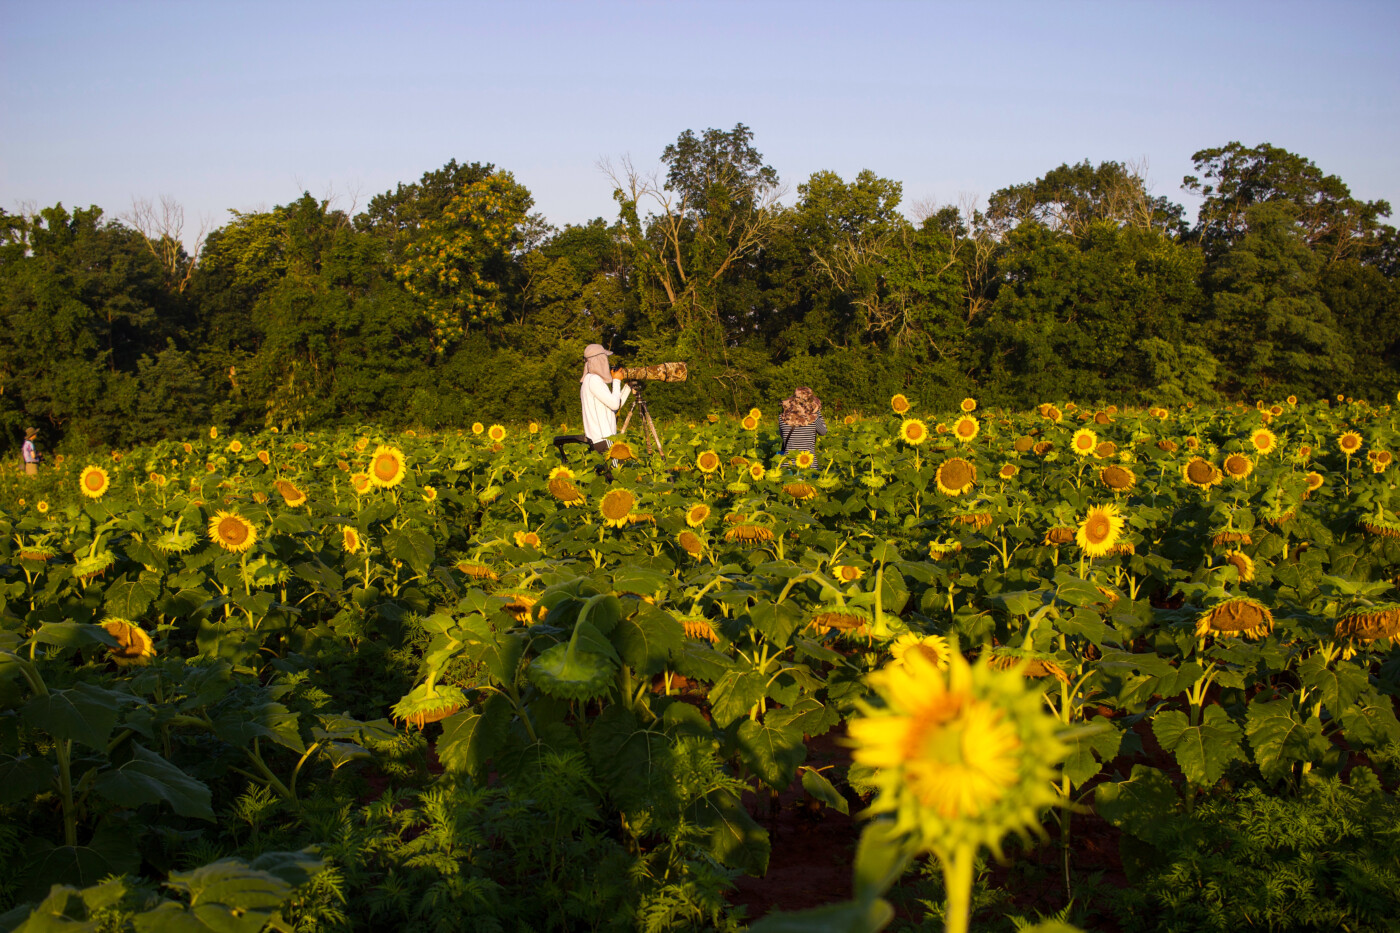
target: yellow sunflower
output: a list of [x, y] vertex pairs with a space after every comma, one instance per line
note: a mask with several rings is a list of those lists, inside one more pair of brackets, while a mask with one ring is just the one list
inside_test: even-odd
[[969, 396], [968, 398], [964, 398], [960, 404], [960, 410], [966, 413], [970, 413], [977, 409], [977, 401]]
[[977, 471], [972, 463], [961, 457], [950, 457], [938, 466], [935, 475], [935, 483], [940, 492], [950, 496], [960, 496], [969, 491], [977, 481]]
[[403, 454], [398, 448], [386, 445], [379, 445], [372, 456], [369, 472], [371, 482], [377, 487], [388, 488], [396, 486], [402, 482], [406, 474], [406, 466]]
[[104, 495], [110, 487], [110, 479], [108, 474], [103, 468], [91, 465], [84, 468], [79, 479], [80, 490], [86, 497], [97, 499]]
[[925, 423], [918, 419], [907, 419], [902, 422], [899, 431], [899, 438], [904, 442], [913, 446], [921, 445], [927, 440], [929, 435]]
[[1078, 526], [1075, 538], [1076, 542], [1087, 557], [1093, 558], [1107, 555], [1120, 538], [1125, 520], [1114, 504], [1091, 507], [1085, 518]]
[[1277, 447], [1277, 436], [1267, 428], [1259, 428], [1254, 430], [1250, 437], [1250, 442], [1256, 452], [1262, 455], [1267, 455], [1273, 452]]
[[792, 482], [784, 485], [783, 489], [786, 494], [798, 501], [806, 501], [815, 498], [817, 492], [816, 488], [807, 483], [799, 482]]
[[708, 519], [712, 513], [710, 506], [704, 503], [697, 503], [689, 508], [686, 513], [685, 520], [688, 526], [693, 528], [702, 526]]
[[766, 475], [766, 469], [762, 463], [755, 462], [750, 464], [747, 471], [750, 477], [754, 481], [761, 481]]
[[623, 441], [619, 441], [613, 443], [609, 449], [607, 456], [611, 459], [619, 461], [626, 461], [635, 459], [635, 453], [629, 444]]
[[1207, 489], [1222, 482], [1223, 475], [1213, 464], [1201, 457], [1192, 457], [1182, 468], [1182, 476], [1185, 482], [1201, 489]]
[[813, 464], [815, 459], [814, 455], [810, 452], [804, 450], [797, 453], [795, 460], [796, 466], [802, 469], [810, 468]]
[[39, 500], [36, 504], [36, 508], [39, 513], [43, 514], [49, 512], [49, 505], [47, 501], [43, 500]]
[[702, 452], [698, 455], [696, 463], [701, 472], [707, 474], [712, 474], [720, 467], [720, 457], [712, 450], [707, 450]]
[[922, 636], [912, 633], [908, 633], [899, 637], [891, 646], [891, 656], [897, 662], [903, 662], [906, 657], [911, 654], [919, 655], [929, 662], [939, 671], [947, 671], [953, 654], [951, 645], [947, 639], [938, 635], [926, 635]]
[[270, 452], [266, 450], [259, 450], [256, 455], [258, 460], [265, 465], [270, 465]]
[[751, 431], [756, 431], [759, 425], [759, 420], [751, 415], [745, 415], [741, 420], [741, 424], [744, 429]]
[[1086, 428], [1082, 428], [1075, 432], [1072, 438], [1071, 447], [1075, 454], [1081, 457], [1087, 457], [1095, 451], [1098, 441], [1094, 432]]
[[350, 482], [355, 492], [359, 495], [366, 495], [373, 489], [375, 485], [368, 474], [362, 472], [358, 472], [351, 475]]
[[911, 407], [907, 398], [902, 394], [896, 394], [890, 400], [890, 404], [892, 409], [896, 414], [901, 415], [905, 414]]
[[833, 566], [833, 573], [840, 582], [847, 583], [853, 582], [860, 579], [865, 575], [862, 569], [853, 565], [843, 565]]
[[438, 497], [438, 492], [434, 486], [428, 485], [424, 485], [422, 488], [422, 496], [425, 502], [430, 503], [435, 502]]
[[1363, 440], [1361, 435], [1354, 431], [1347, 431], [1338, 437], [1337, 443], [1339, 448], [1348, 458], [1358, 452], [1363, 444]]
[[1004, 463], [998, 472], [999, 477], [1004, 480], [1008, 480], [1015, 477], [1019, 472], [1019, 468], [1016, 464], [1010, 463]]
[[1230, 479], [1239, 480], [1248, 477], [1254, 469], [1254, 463], [1250, 458], [1240, 453], [1231, 453], [1225, 459], [1223, 464], [1224, 472]]
[[748, 414], [755, 419], [761, 419], [762, 414], [760, 408], [754, 407], [750, 409]]
[[488, 437], [494, 442], [498, 443], [504, 440], [506, 436], [506, 430], [502, 425], [494, 424], [487, 431]]
[[602, 498], [599, 505], [599, 511], [608, 526], [620, 528], [628, 524], [628, 518], [636, 504], [636, 497], [631, 491], [621, 488], [615, 488], [608, 491]]
[[361, 550], [362, 544], [361, 538], [358, 532], [355, 528], [345, 525], [342, 529], [342, 547], [347, 553], [356, 554]]
[[217, 426], [211, 426], [209, 433], [209, 438], [212, 440], [217, 439], [219, 432]]
[[531, 531], [517, 531], [512, 534], [517, 546], [521, 548], [532, 548], [537, 550], [542, 549], [542, 543], [538, 534]]
[[230, 452], [237, 453], [241, 453], [243, 444], [238, 440], [236, 439], [231, 441], [227, 448]]
[[980, 434], [980, 424], [977, 419], [965, 414], [957, 420], [953, 427], [953, 432], [959, 441], [963, 443], [969, 443]]
[[299, 507], [307, 502], [307, 494], [290, 481], [279, 479], [274, 485], [288, 507]]
[[236, 553], [246, 551], [254, 545], [258, 536], [255, 527], [248, 521], [238, 514], [220, 510], [209, 520], [208, 533], [211, 540], [226, 550]]
[[1223, 555], [1225, 562], [1236, 568], [1240, 582], [1251, 582], [1255, 576], [1255, 565], [1251, 558], [1241, 550], [1230, 550]]
[[479, 435], [483, 433], [485, 429], [484, 425], [480, 422], [476, 422], [471, 425], [471, 430], [474, 435]]
[[684, 550], [693, 556], [697, 556], [701, 554], [704, 548], [704, 543], [702, 539], [692, 531], [684, 530], [677, 536], [677, 541]]
[[119, 643], [108, 651], [109, 657], [120, 667], [147, 664], [155, 652], [152, 638], [138, 625], [125, 619], [110, 618], [100, 626]]
[[1117, 492], [1127, 491], [1135, 486], [1137, 479], [1134, 473], [1129, 467], [1119, 464], [1112, 464], [1103, 468], [1099, 472], [1100, 483]]
[[1272, 631], [1274, 619], [1267, 607], [1249, 597], [1236, 597], [1218, 604], [1203, 614], [1198, 621], [1196, 631], [1198, 637], [1209, 635], [1242, 635], [1253, 638], [1262, 638]]

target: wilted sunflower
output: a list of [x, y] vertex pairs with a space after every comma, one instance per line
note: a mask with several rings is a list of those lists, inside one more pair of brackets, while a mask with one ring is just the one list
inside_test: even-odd
[[688, 530], [684, 530], [677, 536], [677, 542], [685, 551], [693, 556], [697, 556], [702, 553], [704, 546], [703, 540], [693, 532]]
[[1125, 520], [1114, 504], [1091, 507], [1085, 518], [1077, 527], [1075, 541], [1087, 557], [1093, 558], [1107, 555], [1120, 538]]
[[487, 436], [494, 442], [499, 443], [505, 439], [506, 435], [506, 430], [502, 425], [494, 424], [487, 430]]
[[710, 506], [703, 503], [698, 503], [688, 508], [685, 518], [687, 525], [693, 528], [702, 526], [708, 519], [712, 513]]
[[1073, 544], [1076, 538], [1077, 530], [1076, 526], [1059, 525], [1051, 528], [1047, 531], [1043, 540], [1046, 545], [1055, 546]]
[[496, 572], [486, 565], [478, 562], [462, 560], [455, 565], [457, 570], [465, 575], [474, 579], [482, 579], [493, 581], [498, 579]]
[[97, 499], [104, 495], [110, 487], [110, 479], [108, 474], [103, 468], [91, 465], [84, 468], [80, 476], [79, 482], [80, 490], [87, 497]]
[[1023, 435], [1016, 438], [1013, 444], [1014, 450], [1018, 453], [1024, 454], [1030, 452], [1034, 446], [1035, 442], [1034, 438], [1029, 435]]
[[702, 473], [708, 474], [712, 474], [720, 467], [720, 459], [717, 453], [712, 450], [707, 450], [702, 452], [698, 455], [696, 463], [698, 468]]
[[791, 497], [799, 501], [804, 501], [812, 499], [816, 496], [817, 492], [816, 488], [808, 483], [798, 482], [786, 483], [783, 488], [784, 492]]
[[1321, 488], [1325, 481], [1323, 475], [1316, 471], [1312, 471], [1305, 475], [1307, 486], [1305, 496], [1309, 495]]
[[976, 418], [966, 415], [957, 420], [954, 425], [953, 432], [959, 441], [963, 443], [969, 443], [980, 434], [980, 424]]
[[685, 636], [689, 640], [715, 643], [720, 639], [709, 620], [685, 618], [680, 620]]
[[636, 495], [630, 491], [622, 488], [614, 488], [605, 493], [599, 504], [599, 511], [606, 524], [612, 527], [620, 528], [628, 524], [628, 517], [636, 503]]
[[117, 646], [108, 650], [109, 657], [120, 667], [147, 664], [155, 652], [152, 639], [139, 625], [121, 618], [110, 618], [100, 626], [118, 642]]
[[1238, 573], [1238, 577], [1241, 582], [1249, 582], [1255, 579], [1255, 565], [1251, 558], [1241, 550], [1230, 550], [1223, 555], [1225, 562], [1234, 567]]
[[1101, 441], [1095, 446], [1094, 455], [1097, 459], [1110, 459], [1116, 455], [1117, 451], [1117, 445], [1110, 441]]
[[1239, 480], [1248, 477], [1254, 469], [1254, 463], [1250, 458], [1241, 453], [1236, 452], [1228, 455], [1224, 461], [1224, 473], [1232, 479]]
[[1093, 453], [1098, 443], [1095, 433], [1091, 429], [1083, 428], [1075, 432], [1071, 441], [1071, 447], [1075, 454], [1081, 457], [1087, 457]]
[[932, 560], [938, 561], [962, 550], [961, 542], [954, 539], [937, 539], [929, 543], [929, 555]]
[[1116, 413], [1116, 407], [1113, 411], [1105, 410], [1095, 412], [1092, 419], [1097, 425], [1106, 425], [1111, 424], [1113, 420], [1111, 415]]
[[725, 536], [726, 541], [759, 542], [765, 542], [773, 540], [774, 534], [771, 528], [757, 524], [747, 523], [733, 526], [726, 531]]
[[369, 474], [360, 472], [352, 474], [350, 478], [350, 482], [355, 492], [359, 495], [366, 495], [374, 488], [374, 484]]
[[901, 415], [905, 414], [911, 407], [907, 398], [902, 394], [895, 394], [890, 400], [890, 404], [892, 409], [896, 414]]
[[521, 548], [533, 548], [538, 550], [542, 548], [542, 543], [538, 534], [531, 531], [517, 531], [512, 534], [517, 546]]
[[619, 441], [612, 444], [608, 452], [607, 456], [611, 459], [619, 461], [635, 460], [635, 454], [628, 442]]
[[920, 635], [909, 633], [899, 637], [891, 646], [891, 655], [894, 661], [901, 662], [911, 654], [920, 656], [930, 663], [939, 671], [947, 671], [952, 655], [952, 647], [947, 639], [938, 635]]
[[1271, 632], [1274, 620], [1270, 611], [1260, 603], [1247, 597], [1236, 597], [1218, 604], [1203, 614], [1198, 621], [1196, 631], [1198, 637], [1209, 635], [1241, 635], [1254, 638], [1262, 638]]
[[927, 427], [923, 421], [918, 419], [907, 419], [902, 422], [899, 431], [899, 438], [905, 443], [915, 446], [921, 445], [927, 440], [929, 435]]
[[747, 467], [749, 466], [750, 462], [746, 457], [740, 456], [734, 456], [729, 460], [729, 465], [736, 468]]
[[817, 614], [807, 625], [814, 629], [820, 634], [824, 634], [834, 631], [846, 635], [866, 635], [869, 631], [869, 621], [864, 615], [843, 611], [835, 611]]
[[307, 502], [307, 495], [294, 484], [288, 480], [278, 479], [275, 484], [276, 489], [289, 507], [299, 507]]
[[1223, 477], [1220, 471], [1208, 461], [1200, 457], [1192, 457], [1182, 468], [1182, 475], [1185, 482], [1201, 489], [1207, 489], [1222, 482]]
[[257, 531], [251, 523], [238, 514], [220, 510], [209, 520], [208, 531], [209, 537], [223, 549], [236, 553], [246, 551], [254, 545], [257, 539]]
[[1334, 636], [1338, 641], [1357, 641], [1369, 643], [1382, 638], [1400, 638], [1400, 605], [1392, 604], [1384, 604], [1348, 614], [1339, 620], [1336, 626]]
[[1034, 444], [1033, 452], [1038, 456], [1044, 457], [1054, 449], [1054, 443], [1050, 441], [1041, 441]]
[[839, 581], [845, 583], [853, 582], [861, 578], [865, 575], [863, 570], [856, 566], [843, 564], [841, 565], [836, 565], [832, 568], [834, 574]]
[[403, 453], [395, 447], [386, 445], [379, 445], [372, 456], [369, 472], [371, 482], [378, 487], [387, 488], [396, 486], [402, 482], [406, 474], [406, 467]]
[[969, 397], [963, 399], [960, 404], [960, 410], [966, 413], [970, 413], [977, 409], [977, 403], [975, 399]]
[[955, 456], [949, 458], [939, 465], [935, 474], [935, 483], [940, 492], [950, 496], [960, 496], [969, 491], [977, 482], [977, 472], [975, 466], [964, 458]]
[[1116, 492], [1121, 492], [1131, 489], [1135, 486], [1137, 479], [1133, 471], [1127, 466], [1118, 464], [1112, 464], [1099, 470], [1099, 478], [1101, 483]]
[[1337, 442], [1339, 448], [1348, 458], [1357, 453], [1363, 444], [1363, 440], [1360, 434], [1354, 431], [1347, 431], [1338, 437]]

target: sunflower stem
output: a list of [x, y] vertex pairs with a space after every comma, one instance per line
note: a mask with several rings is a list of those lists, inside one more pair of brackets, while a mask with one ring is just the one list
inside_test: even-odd
[[939, 855], [944, 877], [947, 900], [945, 912], [945, 933], [967, 933], [969, 926], [973, 869], [975, 860], [974, 848], [970, 845], [965, 844], [957, 847], [947, 856]]

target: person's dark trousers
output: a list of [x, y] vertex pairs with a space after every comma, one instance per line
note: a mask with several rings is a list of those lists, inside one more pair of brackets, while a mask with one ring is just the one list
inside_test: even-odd
[[[606, 455], [611, 446], [605, 441], [591, 443], [585, 435], [561, 435], [554, 437], [552, 443], [556, 448], [562, 463], [569, 464], [564, 449], [566, 445], [579, 444], [590, 447], [594, 452]], [[605, 477], [610, 483], [613, 479], [613, 475], [606, 460], [603, 464], [595, 467], [595, 471], [600, 475]]]

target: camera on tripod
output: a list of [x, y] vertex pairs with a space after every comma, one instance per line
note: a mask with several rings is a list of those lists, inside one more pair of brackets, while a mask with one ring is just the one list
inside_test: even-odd
[[637, 366], [617, 368], [612, 371], [615, 377], [623, 380], [630, 381], [685, 382], [688, 378], [688, 365], [684, 362], [666, 362], [644, 366]]

